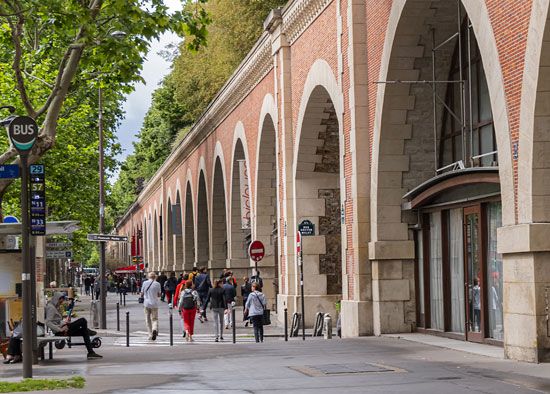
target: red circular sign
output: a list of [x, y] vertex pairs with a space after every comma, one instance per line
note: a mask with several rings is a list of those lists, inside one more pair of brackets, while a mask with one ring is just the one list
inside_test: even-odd
[[255, 240], [250, 244], [249, 249], [249, 255], [252, 260], [256, 262], [258, 262], [262, 260], [265, 254], [265, 249], [263, 244], [261, 241]]

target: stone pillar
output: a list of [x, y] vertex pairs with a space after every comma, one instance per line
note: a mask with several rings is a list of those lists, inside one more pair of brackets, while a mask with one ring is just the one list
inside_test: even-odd
[[498, 252], [503, 254], [503, 280], [504, 346], [505, 357], [511, 359], [532, 362], [539, 362], [550, 361], [550, 328], [549, 324], [550, 292], [550, 229], [550, 223], [531, 223], [502, 227], [497, 230], [497, 242]]
[[[352, 226], [352, 237], [345, 246], [346, 250], [342, 254], [344, 263], [342, 269], [343, 277], [341, 311], [342, 337], [355, 337], [361, 335], [372, 335], [373, 331], [372, 302], [372, 283], [371, 266], [368, 254], [368, 243], [370, 239], [370, 162], [362, 158], [369, 157], [368, 104], [367, 56], [366, 45], [366, 8], [361, 1], [348, 1], [347, 20], [348, 47], [345, 49], [348, 57], [349, 88], [350, 138], [350, 153], [352, 164], [351, 173], [345, 173], [345, 177], [351, 179], [351, 193], [353, 212], [353, 218], [346, 218], [346, 226]], [[347, 206], [347, 195], [343, 195], [344, 206]], [[353, 253], [347, 253], [351, 243]], [[342, 234], [346, 233], [343, 227]]]
[[369, 248], [370, 257], [372, 261], [373, 327], [375, 335], [388, 333], [411, 332], [416, 319], [414, 296], [414, 241], [378, 241], [370, 243]]

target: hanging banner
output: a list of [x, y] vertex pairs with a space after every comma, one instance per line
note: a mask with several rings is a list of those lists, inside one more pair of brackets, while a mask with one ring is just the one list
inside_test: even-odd
[[241, 215], [242, 229], [250, 229], [250, 219], [251, 215], [250, 208], [250, 202], [249, 183], [247, 169], [245, 160], [238, 160], [239, 164], [240, 193], [241, 209]]

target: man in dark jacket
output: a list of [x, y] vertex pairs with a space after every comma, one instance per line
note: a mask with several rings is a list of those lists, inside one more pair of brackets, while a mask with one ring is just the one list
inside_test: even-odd
[[168, 303], [172, 303], [172, 296], [174, 295], [178, 282], [175, 272], [171, 272], [170, 278], [168, 278], [164, 284], [164, 288]]
[[160, 283], [161, 287], [161, 297], [160, 299], [163, 303], [165, 300], [165, 291], [164, 287], [166, 280], [167, 282], [167, 277], [164, 272], [161, 272], [159, 276], [158, 274], [157, 281]]
[[[201, 301], [201, 305], [206, 305], [206, 301], [208, 296], [209, 291], [212, 286], [210, 278], [207, 272], [206, 267], [201, 267], [199, 271], [199, 275], [195, 278], [195, 289], [199, 295]], [[199, 317], [199, 321], [208, 321], [206, 314], [206, 307], [202, 307], [201, 314]]]
[[224, 317], [225, 329], [228, 329], [231, 324], [231, 327], [234, 323], [232, 320], [232, 311], [236, 297], [236, 290], [232, 280], [233, 276], [226, 276], [223, 286], [225, 298], [227, 305]]
[[225, 296], [225, 291], [222, 286], [222, 280], [216, 280], [215, 283], [214, 288], [209, 289], [205, 302], [203, 305], [203, 309], [205, 309], [209, 303], [214, 315], [214, 319], [216, 336], [215, 341], [218, 343], [219, 339], [223, 340], [223, 319], [224, 313], [227, 309], [227, 302]]

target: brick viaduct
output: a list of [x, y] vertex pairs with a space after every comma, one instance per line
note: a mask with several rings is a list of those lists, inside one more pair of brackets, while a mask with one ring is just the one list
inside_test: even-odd
[[275, 310], [299, 311], [300, 300], [295, 249], [296, 227], [305, 218], [315, 224], [315, 235], [303, 238], [307, 325], [318, 310], [336, 314], [334, 303], [341, 299], [342, 328], [344, 337], [415, 331], [418, 321], [418, 254], [413, 230], [419, 219], [414, 210], [405, 211], [404, 194], [434, 177], [434, 157], [432, 87], [410, 82], [447, 78], [453, 51], [442, 52], [432, 76], [432, 31], [436, 43], [453, 34], [457, 18], [467, 15], [485, 71], [499, 165], [491, 181], [499, 186], [502, 215], [497, 247], [503, 261], [503, 315], [505, 356], [516, 359], [540, 362], [548, 356], [550, 341], [547, 335], [544, 291], [550, 284], [550, 26], [547, 22], [549, 0], [394, 0], [292, 0], [282, 9], [273, 11], [266, 20], [264, 34], [178, 147], [173, 151], [117, 225], [117, 233], [132, 236], [131, 245], [110, 245], [110, 257], [128, 262], [129, 255], [143, 255], [151, 271], [189, 271], [195, 265], [207, 265], [215, 276], [227, 266], [239, 277], [250, 275], [252, 265], [245, 252], [250, 239], [259, 239], [267, 246], [266, 257], [260, 264], [266, 292]]

